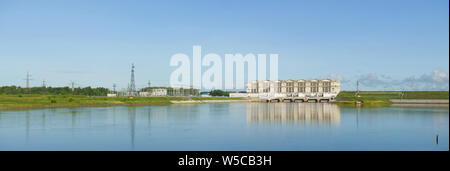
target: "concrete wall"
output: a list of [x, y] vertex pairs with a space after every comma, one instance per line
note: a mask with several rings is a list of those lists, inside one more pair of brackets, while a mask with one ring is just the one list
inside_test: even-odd
[[229, 97], [248, 97], [248, 93], [229, 93]]
[[447, 99], [391, 99], [390, 101], [394, 103], [411, 104], [449, 104], [449, 100]]

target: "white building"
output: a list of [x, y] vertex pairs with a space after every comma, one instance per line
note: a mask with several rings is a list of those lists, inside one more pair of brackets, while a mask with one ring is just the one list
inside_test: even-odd
[[167, 89], [152, 89], [151, 91], [151, 95], [154, 96], [167, 96]]
[[247, 97], [258, 97], [262, 98], [267, 97], [328, 97], [335, 98], [340, 91], [340, 82], [336, 80], [326, 79], [321, 80], [280, 80], [272, 81], [268, 80], [260, 81], [251, 81], [246, 84]]
[[151, 96], [151, 92], [139, 92], [139, 96], [142, 97], [150, 97]]
[[158, 96], [167, 96], [167, 89], [151, 89], [150, 92], [139, 92], [139, 96], [143, 97]]
[[108, 92], [107, 97], [117, 97], [117, 94], [113, 93], [115, 94], [111, 93], [109, 93]]

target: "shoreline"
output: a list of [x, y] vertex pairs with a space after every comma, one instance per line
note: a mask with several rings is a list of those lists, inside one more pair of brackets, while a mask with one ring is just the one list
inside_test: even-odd
[[228, 103], [245, 102], [250, 102], [250, 100], [242, 99], [244, 100], [196, 100], [180, 101], [170, 101], [170, 104], [191, 104], [208, 103]]
[[[358, 104], [449, 104], [449, 100], [447, 99], [389, 99], [389, 101], [371, 101], [367, 102], [359, 101], [360, 103]], [[335, 101], [330, 103], [343, 104], [356, 104], [359, 102], [357, 101]]]
[[44, 109], [65, 108], [72, 108], [93, 107], [103, 107], [124, 106], [147, 106], [158, 105], [179, 104], [191, 104], [212, 103], [230, 103], [245, 102], [249, 102], [249, 100], [189, 100], [185, 101], [179, 101], [161, 102], [141, 103], [127, 103], [107, 104], [85, 104], [71, 105], [51, 106], [45, 106], [17, 107], [0, 107], [0, 111], [5, 110], [25, 110]]
[[[175, 100], [167, 102], [161, 102], [139, 103], [128, 103], [106, 104], [84, 104], [72, 105], [50, 106], [42, 106], [20, 107], [0, 107], [0, 111], [5, 110], [28, 110], [43, 109], [66, 108], [71, 108], [94, 107], [102, 107], [125, 106], [148, 106], [157, 105], [180, 104], [191, 104], [214, 103], [235, 103], [248, 102], [265, 103], [263, 102], [257, 102], [250, 99], [242, 99], [240, 100], [183, 100], [179, 101]], [[399, 105], [403, 104], [412, 105], [449, 105], [448, 100], [436, 99], [426, 99], [427, 102], [421, 101], [417, 101], [420, 99], [412, 99], [400, 102], [395, 101], [401, 99], [395, 99], [394, 101], [386, 102], [373, 102], [361, 103], [359, 104], [374, 105]], [[336, 101], [328, 103], [335, 104], [356, 104], [356, 101]], [[434, 100], [439, 101], [438, 103]]]

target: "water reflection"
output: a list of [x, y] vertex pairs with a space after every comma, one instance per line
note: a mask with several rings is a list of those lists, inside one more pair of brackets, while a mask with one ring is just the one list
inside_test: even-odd
[[134, 107], [129, 107], [128, 110], [128, 114], [130, 122], [130, 130], [131, 142], [131, 146], [133, 150], [134, 148], [135, 131], [135, 126], [136, 118], [135, 120], [136, 114], [136, 110], [135, 112], [136, 108]]
[[356, 107], [356, 127], [359, 128], [359, 117], [361, 110], [361, 106], [359, 105], [357, 106]]
[[71, 114], [71, 118], [72, 130], [71, 128], [72, 132], [71, 130], [72, 136], [74, 135], [74, 131], [76, 124], [76, 116], [77, 112], [76, 110], [72, 108], [70, 112]]
[[[436, 108], [426, 107], [398, 107], [394, 106], [380, 107], [345, 105], [339, 105], [324, 103], [232, 103], [228, 104], [187, 104], [128, 107], [123, 106], [110, 107], [44, 109], [24, 111], [0, 111], [0, 150], [269, 150], [320, 150], [324, 149], [341, 150], [448, 150], [448, 106]], [[439, 135], [439, 145], [436, 141], [436, 135]]]
[[340, 123], [340, 111], [338, 106], [334, 104], [324, 103], [261, 103], [247, 103], [247, 123], [272, 123], [283, 124], [288, 123], [313, 124], [319, 124], [323, 125], [338, 124]]
[[29, 139], [30, 121], [30, 112], [28, 111], [26, 111], [26, 142], [28, 145]]
[[41, 124], [42, 130], [46, 130], [45, 129], [46, 122], [45, 124], [46, 120], [46, 113], [44, 112], [43, 111], [41, 117], [42, 115], [42, 123]]

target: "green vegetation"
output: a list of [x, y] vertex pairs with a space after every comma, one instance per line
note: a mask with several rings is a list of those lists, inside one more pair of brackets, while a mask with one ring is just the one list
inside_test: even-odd
[[397, 91], [363, 91], [359, 93], [360, 97], [355, 97], [355, 91], [344, 91], [340, 92], [336, 98], [337, 102], [346, 103], [353, 103], [357, 101], [360, 101], [364, 103], [391, 103], [388, 99], [449, 99], [449, 91], [403, 91], [405, 92]]
[[403, 99], [449, 99], [449, 91], [405, 91], [404, 94]]
[[229, 92], [224, 91], [220, 90], [213, 90], [208, 93], [212, 96], [224, 96], [228, 97], [229, 96]]
[[49, 95], [27, 94], [21, 95], [0, 95], [0, 109], [31, 108], [38, 108], [61, 107], [68, 107], [91, 106], [102, 106], [125, 105], [141, 105], [163, 103], [170, 103], [170, 101], [177, 101], [200, 100], [239, 100], [242, 98], [215, 97], [98, 97], [78, 95]]
[[[65, 107], [96, 106], [132, 105], [145, 105], [163, 103], [170, 103], [171, 101], [208, 100], [239, 100], [242, 98], [216, 97], [106, 97], [79, 95], [64, 94], [60, 95], [50, 94], [0, 94], [0, 110], [7, 109], [34, 108]], [[360, 92], [360, 97], [355, 97], [355, 92], [343, 91], [336, 97], [337, 103], [353, 103], [357, 101], [360, 101], [364, 103], [392, 103], [388, 100], [391, 99], [449, 99], [449, 91], [408, 91], [404, 92], [390, 91], [368, 91]], [[230, 92], [225, 92], [220, 90], [210, 91], [211, 95], [222, 96], [226, 96]]]
[[12, 95], [17, 94], [39, 94], [60, 95], [77, 95], [98, 96], [106, 96], [106, 94], [110, 91], [106, 88], [101, 87], [95, 88], [88, 87], [80, 88], [74, 88], [73, 92], [72, 89], [68, 87], [34, 87], [28, 88], [30, 89], [14, 86], [2, 86], [4, 87], [0, 87], [0, 94]]

